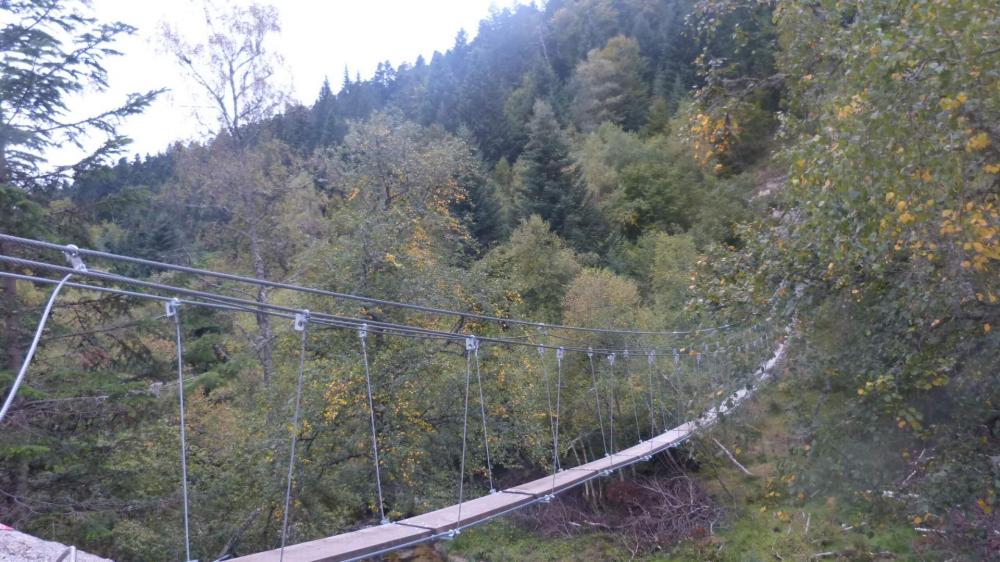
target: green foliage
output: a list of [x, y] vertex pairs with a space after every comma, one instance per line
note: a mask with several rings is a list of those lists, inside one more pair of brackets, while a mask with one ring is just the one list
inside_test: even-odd
[[[998, 156], [995, 126], [1000, 105], [996, 83], [1000, 73], [992, 46], [998, 43], [996, 3], [971, 1], [946, 3], [775, 3], [778, 75], [789, 95], [781, 133], [785, 146], [778, 158], [790, 176], [775, 201], [776, 212], [744, 231], [745, 252], [716, 255], [703, 288], [706, 302], [744, 303], [797, 316], [791, 368], [802, 394], [817, 393], [820, 398], [800, 404], [802, 432], [814, 441], [813, 455], [792, 462], [810, 475], [802, 491], [833, 487], [844, 493], [885, 490], [914, 494], [929, 513], [982, 502], [971, 510], [989, 510], [998, 489], [988, 467], [997, 447], [982, 427], [996, 415], [997, 393], [992, 363], [996, 361], [996, 276]], [[773, 86], [758, 73], [744, 71], [759, 96]], [[707, 89], [700, 110], [710, 112], [727, 104]], [[895, 452], [889, 461], [872, 455], [873, 450]], [[918, 460], [920, 450], [934, 451], [934, 460]]]
[[107, 73], [104, 67], [105, 59], [120, 54], [113, 47], [116, 37], [133, 33], [135, 29], [121, 22], [103, 23], [87, 15], [81, 6], [56, 0], [26, 1], [4, 2], [0, 9], [7, 16], [0, 32], [0, 125], [0, 183], [28, 189], [51, 182], [51, 175], [40, 173], [47, 149], [65, 143], [75, 143], [91, 132], [108, 137], [100, 147], [75, 165], [57, 170], [58, 173], [91, 168], [108, 155], [120, 151], [129, 140], [116, 132], [119, 119], [141, 112], [161, 91], [131, 94], [125, 104], [91, 116], [70, 118], [66, 98], [90, 88], [101, 91], [107, 88]]
[[594, 206], [581, 180], [579, 172], [570, 157], [568, 146], [550, 105], [543, 101], [537, 101], [534, 108], [534, 114], [530, 123], [530, 138], [521, 159], [526, 163], [521, 177], [524, 193], [524, 207], [521, 212], [521, 217], [537, 214], [551, 225], [552, 229], [580, 251], [593, 251], [598, 244], [603, 243], [604, 228], [603, 219]]
[[498, 247], [485, 257], [480, 267], [487, 268], [490, 276], [501, 276], [506, 287], [512, 292], [511, 297], [518, 306], [512, 308], [518, 313], [529, 313], [546, 322], [558, 322], [562, 316], [562, 301], [568, 286], [581, 268], [576, 255], [550, 228], [548, 224], [535, 214], [518, 226], [507, 243]]
[[641, 56], [638, 42], [634, 39], [619, 35], [610, 39], [602, 49], [589, 51], [587, 60], [577, 65], [574, 77], [575, 84], [574, 111], [576, 124], [581, 130], [588, 131], [605, 122], [611, 122], [627, 130], [637, 130], [644, 124], [646, 107], [648, 100], [648, 84], [642, 79], [645, 72], [645, 63]]

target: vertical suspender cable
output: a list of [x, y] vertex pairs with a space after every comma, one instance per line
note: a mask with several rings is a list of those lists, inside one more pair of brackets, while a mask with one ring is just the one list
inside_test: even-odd
[[602, 438], [602, 442], [605, 453], [605, 457], [609, 455], [608, 443], [605, 434], [605, 430], [603, 422], [603, 417], [600, 404], [600, 398], [598, 382], [593, 357], [593, 352], [592, 348], [589, 348], [587, 353], [589, 361], [592, 378], [596, 409], [598, 419]]
[[179, 302], [176, 298], [166, 303], [166, 315], [173, 318], [175, 327], [178, 385], [178, 398], [179, 402], [181, 459], [182, 477], [183, 519], [184, 528], [186, 560], [192, 561], [190, 547], [188, 487], [187, 464], [186, 422], [184, 398], [183, 359], [183, 345], [179, 306]]
[[2, 422], [12, 404], [20, 385], [21, 385], [25, 376], [29, 365], [37, 349], [38, 345], [56, 298], [65, 284], [73, 274], [66, 274], [56, 286], [50, 296], [37, 327], [31, 344], [14, 381], [11, 389], [0, 410], [0, 422]]
[[479, 345], [478, 339], [473, 338], [475, 343], [473, 352], [475, 357], [476, 369], [476, 373], [483, 430], [483, 437], [488, 473], [490, 492], [495, 494], [496, 490], [494, 486], [490, 450], [489, 445], [483, 385], [481, 379], [480, 368]]
[[632, 391], [632, 402], [634, 418], [637, 432], [637, 442], [641, 443], [643, 441], [642, 437], [641, 426], [638, 413], [638, 390], [634, 382], [630, 368], [630, 357], [628, 351], [626, 350], [623, 355], [623, 360], [625, 371], [625, 378], [629, 387]]
[[552, 489], [554, 492], [556, 473], [559, 469], [558, 445], [561, 399], [561, 384], [562, 362], [565, 350], [561, 347], [556, 350], [557, 366], [556, 395], [555, 424], [554, 426], [553, 449], [554, 460], [553, 469], [553, 482]]
[[292, 432], [290, 441], [289, 458], [286, 483], [286, 490], [284, 505], [279, 562], [283, 561], [284, 548], [286, 544], [294, 466], [296, 455], [297, 438], [299, 431], [299, 420], [301, 412], [301, 400], [304, 377], [304, 370], [308, 330], [308, 310], [296, 315], [294, 325], [295, 330], [301, 332], [300, 358], [293, 413]]
[[373, 458], [376, 482], [377, 496], [380, 518], [380, 522], [383, 524], [389, 523], [384, 511], [382, 488], [380, 474], [380, 466], [373, 400], [372, 389], [369, 365], [366, 342], [367, 334], [367, 324], [363, 324], [358, 333], [361, 345], [366, 383], [368, 405], [369, 407], [372, 442]]
[[547, 410], [553, 446], [553, 473], [558, 469], [558, 458], [555, 446], [556, 442], [555, 417], [553, 410], [552, 396], [551, 392], [549, 375], [545, 359], [545, 347], [539, 347], [538, 352], [542, 366], [543, 378], [543, 382], [545, 386], [547, 405]]
[[457, 516], [455, 527], [450, 534], [455, 536], [460, 530], [462, 506], [464, 498], [464, 487], [465, 465], [467, 450], [468, 420], [468, 413], [469, 393], [471, 381], [471, 365], [472, 351], [476, 341], [471, 337], [467, 337], [465, 342], [466, 348], [466, 369], [463, 420], [462, 447], [462, 451], [460, 463], [460, 471]]
[[[657, 434], [654, 410], [654, 387], [653, 383], [654, 379], [654, 371], [655, 353], [651, 351], [647, 353], [648, 372], [647, 391], [648, 405], [648, 409], [651, 427], [651, 435], [655, 435]], [[664, 432], [666, 429], [664, 426]]]
[[610, 367], [609, 372], [610, 384], [608, 385], [609, 401], [609, 423], [610, 427], [609, 434], [610, 438], [609, 441], [610, 455], [613, 460], [614, 448], [614, 420], [615, 398], [614, 389], [615, 383], [614, 374], [615, 354], [611, 353], [608, 357]]

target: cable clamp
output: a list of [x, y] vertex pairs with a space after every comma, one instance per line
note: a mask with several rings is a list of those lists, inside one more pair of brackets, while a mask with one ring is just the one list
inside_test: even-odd
[[465, 347], [466, 351], [474, 351], [478, 350], [479, 344], [478, 339], [474, 336], [469, 336], [465, 338]]
[[67, 260], [75, 271], [86, 272], [88, 271], [86, 264], [83, 261], [80, 255], [79, 248], [75, 245], [69, 244], [63, 252]]
[[647, 361], [650, 366], [654, 365], [655, 359], [655, 352], [650, 350], [647, 354]]
[[308, 310], [304, 310], [301, 312], [296, 314], [294, 318], [294, 322], [293, 327], [295, 331], [301, 332], [305, 330], [308, 323], [309, 316], [310, 314]]
[[616, 357], [616, 353], [612, 353], [607, 356], [610, 365], [614, 367]]
[[551, 503], [554, 499], [554, 495], [552, 494], [547, 494], [539, 500], [541, 504], [542, 503], [547, 504]]
[[565, 354], [565, 350], [563, 347], [559, 347], [556, 352], [556, 356], [559, 361], [560, 361], [564, 358]]
[[181, 304], [177, 298], [173, 298], [165, 302], [165, 313], [167, 317], [175, 317]]
[[623, 359], [628, 360], [629, 358], [629, 352], [627, 349], [623, 351]]
[[538, 346], [537, 350], [540, 357], [544, 357], [545, 353], [545, 348], [542, 346]]
[[368, 327], [367, 323], [362, 323], [358, 330], [358, 334], [359, 338], [363, 340], [367, 338], [368, 332]]
[[456, 539], [461, 532], [459, 529], [452, 529], [441, 535], [440, 539], [450, 541]]

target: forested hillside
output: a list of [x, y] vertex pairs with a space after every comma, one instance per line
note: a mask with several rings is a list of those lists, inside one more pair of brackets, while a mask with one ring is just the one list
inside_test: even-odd
[[[103, 66], [128, 26], [86, 19], [86, 8], [68, 0], [1, 2], [0, 46], [0, 233], [383, 299], [554, 324], [663, 332], [734, 324], [786, 339], [787, 355], [779, 381], [761, 388], [753, 406], [641, 474], [622, 474], [643, 487], [686, 474], [713, 523], [644, 534], [621, 512], [628, 485], [586, 491], [537, 516], [541, 528], [465, 537], [454, 545], [460, 555], [477, 559], [631, 559], [834, 559], [1000, 559], [1000, 408], [997, 269], [1000, 258], [1000, 6], [993, 0], [913, 1], [555, 0], [494, 11], [444, 53], [324, 84], [312, 105], [290, 104], [270, 81], [275, 61], [267, 47], [281, 29], [274, 7], [227, 10], [199, 45], [165, 29], [162, 40], [194, 82], [216, 96], [218, 124], [210, 140], [175, 144], [161, 154], [127, 157], [127, 139], [115, 136], [119, 120], [143, 110], [159, 92], [137, 95], [113, 112], [79, 123], [65, 119], [69, 94], [108, 84]], [[371, 494], [369, 410], [355, 332], [317, 329], [308, 343], [295, 500], [285, 514], [283, 481], [300, 349], [297, 333], [270, 317], [191, 307], [183, 312], [194, 559], [273, 549], [288, 514], [292, 543], [379, 522], [381, 506], [391, 520], [453, 503], [463, 352], [432, 340], [373, 339], [370, 348], [385, 500], [379, 507]], [[0, 522], [119, 560], [182, 559], [174, 331], [160, 303], [66, 288], [0, 435]], [[492, 461], [503, 479], [545, 474], [553, 463], [539, 373], [546, 359], [533, 351], [509, 349], [483, 358], [497, 448]], [[538, 340], [561, 334], [258, 287], [254, 289], [134, 264], [116, 264], [112, 272], [195, 290], [226, 291], [252, 301], [440, 330]], [[3, 277], [0, 388], [6, 397], [32, 336], [50, 286]], [[593, 459], [601, 436], [592, 433], [588, 393], [566, 395], [564, 459]], [[721, 344], [747, 352], [746, 332], [647, 337], [642, 344], [698, 358]], [[701, 369], [675, 385], [669, 413], [679, 423], [712, 403], [715, 379]], [[107, 134], [109, 141], [74, 168], [51, 170], [45, 151], [80, 138], [85, 129]], [[614, 335], [592, 340], [569, 333], [568, 345], [607, 347], [638, 345]], [[0, 255], [52, 259], [43, 251], [0, 242]], [[4, 261], [4, 272], [53, 277], [51, 272]], [[567, 361], [567, 372], [589, 377], [584, 359]], [[727, 369], [752, 369], [748, 357], [735, 354]], [[76, 53], [64, 36], [86, 37]], [[500, 549], [519, 540], [531, 545], [522, 551]]]

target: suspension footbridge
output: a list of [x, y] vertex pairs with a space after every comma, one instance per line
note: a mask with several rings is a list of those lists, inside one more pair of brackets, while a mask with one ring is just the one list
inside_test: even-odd
[[[361, 560], [430, 541], [453, 538], [464, 529], [533, 505], [550, 502], [555, 496], [620, 469], [650, 460], [654, 455], [681, 444], [711, 425], [752, 395], [755, 387], [772, 375], [785, 350], [779, 336], [755, 323], [738, 332], [736, 324], [676, 331], [629, 330], [556, 325], [392, 301], [194, 268], [0, 234], [4, 248], [23, 248], [30, 251], [0, 253], [0, 263], [8, 267], [0, 276], [31, 283], [54, 285], [25, 358], [0, 411], [0, 425], [14, 404], [60, 291], [64, 288], [115, 294], [144, 301], [160, 301], [174, 328], [177, 376], [184, 549], [186, 560], [192, 560], [185, 425], [183, 310], [194, 306], [226, 312], [249, 313], [287, 320], [300, 339], [287, 468], [281, 530], [274, 549], [235, 558], [247, 562], [296, 562]], [[464, 360], [460, 464], [456, 475], [457, 503], [390, 522], [385, 506], [379, 448], [380, 439], [372, 388], [377, 379], [369, 358], [369, 336], [457, 343]], [[302, 425], [302, 395], [310, 328], [320, 327], [354, 331], [365, 378], [375, 502], [379, 524], [293, 545], [289, 530], [297, 462], [296, 444]], [[490, 431], [479, 353], [489, 347], [496, 349], [534, 348], [539, 358], [552, 461], [546, 476], [497, 490], [491, 446], [495, 448], [504, 437]], [[132, 277], [88, 266], [91, 259], [135, 265], [207, 279], [271, 288], [314, 297], [396, 308], [437, 317], [450, 317], [535, 331], [535, 341], [502, 333], [476, 334], [430, 328], [414, 323], [397, 323], [274, 304], [263, 299], [251, 300], [218, 290], [205, 290]], [[577, 358], [574, 368], [583, 368], [586, 376], [575, 378], [587, 386], [576, 393], [593, 405], [593, 435], [605, 455], [570, 467], [564, 464], [565, 451], [560, 447], [560, 420], [567, 413], [563, 398], [569, 390], [564, 374], [571, 354]], [[675, 404], [682, 402], [676, 378], [685, 372], [701, 373], [712, 385], [703, 413], [670, 428], [666, 396], [673, 391]], [[479, 426], [485, 466], [470, 467], [470, 423]], [[664, 337], [688, 338], [682, 347], [663, 346]], [[551, 342], [561, 334], [576, 335], [560, 345]], [[616, 430], [619, 444], [625, 439], [631, 446], [616, 448]], [[475, 484], [483, 494], [470, 500]], [[686, 404], [706, 403], [689, 397]], [[474, 471], [486, 476], [475, 482]], [[65, 255], [65, 263], [50, 256]], [[645, 358], [645, 369], [635, 366]]]

